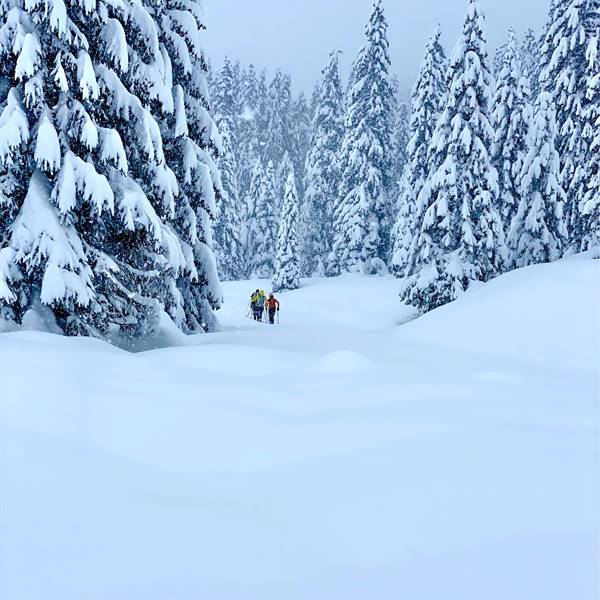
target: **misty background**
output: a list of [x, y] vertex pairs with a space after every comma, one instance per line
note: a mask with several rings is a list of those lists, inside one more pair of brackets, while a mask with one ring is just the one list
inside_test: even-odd
[[[373, 5], [372, 0], [304, 0], [300, 2], [288, 2], [284, 0], [203, 0], [208, 30], [205, 37], [208, 52], [214, 66], [220, 66], [225, 55], [244, 64], [254, 63], [258, 69], [267, 68], [270, 73], [278, 67], [291, 74], [297, 91], [310, 93], [332, 49], [343, 50], [342, 68], [344, 76], [364, 40], [364, 29]], [[450, 52], [458, 38], [467, 8], [467, 0], [385, 0], [384, 4], [388, 21], [392, 70], [398, 77], [404, 94], [410, 91], [422, 60], [425, 44], [437, 23], [441, 23], [445, 48]], [[538, 34], [545, 22], [550, 0], [479, 0], [486, 14], [488, 39], [491, 54], [504, 42], [508, 28], [513, 25], [520, 36], [531, 26]]]

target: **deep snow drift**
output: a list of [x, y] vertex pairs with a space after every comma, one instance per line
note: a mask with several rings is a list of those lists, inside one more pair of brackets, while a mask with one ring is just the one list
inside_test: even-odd
[[455, 303], [419, 319], [397, 302], [397, 280], [355, 277], [309, 282], [299, 291], [282, 295], [281, 326], [257, 325], [245, 318], [248, 297], [258, 282], [226, 284], [227, 305], [221, 315], [223, 333], [179, 340], [183, 345], [133, 355], [94, 340], [64, 338], [30, 331], [0, 335], [0, 597], [9, 600], [222, 600], [376, 600], [406, 598], [422, 600], [597, 600], [598, 587], [599, 444], [598, 439], [600, 262], [579, 258], [514, 272], [469, 293]]

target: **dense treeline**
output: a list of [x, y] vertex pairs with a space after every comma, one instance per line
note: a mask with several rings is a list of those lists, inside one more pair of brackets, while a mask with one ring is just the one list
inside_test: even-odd
[[[366, 28], [364, 45], [354, 61], [348, 83], [341, 82], [337, 52], [333, 52], [307, 108], [303, 97], [293, 101], [290, 78], [278, 72], [269, 85], [264, 74], [257, 79], [254, 66], [246, 70], [226, 62], [214, 85], [220, 121], [236, 121], [238, 142], [231, 145], [232, 157], [221, 164], [236, 162], [237, 185], [232, 197], [242, 224], [231, 222], [225, 206], [220, 213], [220, 227], [231, 230], [236, 251], [225, 245], [217, 251], [220, 256], [242, 255], [237, 268], [231, 271], [226, 259], [220, 260], [222, 277], [272, 276], [275, 265], [277, 228], [290, 229], [280, 216], [280, 206], [289, 172], [298, 180], [299, 212], [297, 247], [302, 275], [336, 275], [357, 270], [370, 274], [391, 271], [402, 279], [402, 298], [424, 312], [450, 301], [476, 281], [486, 281], [510, 269], [551, 260], [600, 246], [600, 196], [598, 192], [598, 38], [600, 18], [598, 0], [553, 0], [545, 31], [539, 41], [530, 29], [520, 42], [512, 29], [492, 60], [486, 40], [484, 17], [476, 0], [469, 0], [462, 32], [449, 58], [441, 44], [441, 33], [438, 27], [426, 46], [424, 61], [413, 90], [410, 111], [399, 96], [389, 57], [388, 30], [382, 2], [377, 0]], [[273, 209], [263, 206], [275, 189]], [[260, 181], [243, 174], [255, 170]]]

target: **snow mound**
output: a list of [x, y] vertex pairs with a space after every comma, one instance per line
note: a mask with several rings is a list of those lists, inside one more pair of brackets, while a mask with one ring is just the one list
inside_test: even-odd
[[460, 297], [457, 301], [434, 311], [400, 328], [397, 335], [399, 343], [416, 342], [445, 347], [451, 350], [519, 358], [538, 363], [594, 369], [600, 365], [600, 261], [578, 257], [563, 260], [552, 264], [532, 266], [511, 272], [476, 288]]

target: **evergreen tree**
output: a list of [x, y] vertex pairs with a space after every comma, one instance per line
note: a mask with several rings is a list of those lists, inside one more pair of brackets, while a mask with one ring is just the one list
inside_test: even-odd
[[[25, 312], [41, 303], [52, 310], [59, 326], [68, 334], [143, 336], [158, 329], [162, 308], [184, 329], [194, 319], [205, 329], [213, 323], [212, 308], [219, 304], [220, 293], [210, 247], [210, 223], [192, 221], [184, 195], [186, 184], [170, 166], [170, 154], [177, 145], [193, 144], [198, 153], [188, 153], [186, 167], [208, 221], [219, 177], [207, 148], [217, 149], [218, 140], [205, 107], [196, 122], [192, 107], [186, 120], [187, 98], [195, 97], [194, 84], [205, 94], [206, 64], [196, 39], [202, 26], [200, 12], [191, 7], [175, 8], [168, 2], [161, 6], [160, 23], [144, 5], [102, 1], [91, 10], [85, 2], [64, 3], [56, 0], [20, 7], [14, 3], [1, 5], [0, 74], [6, 84], [0, 94], [0, 138], [9, 140], [0, 153], [1, 218], [0, 281], [2, 313], [20, 322]], [[180, 52], [168, 53], [164, 45], [179, 25], [181, 43], [187, 45], [188, 78], [179, 79]], [[191, 257], [179, 226], [200, 232], [197, 255]], [[193, 306], [186, 294], [186, 282], [193, 282]]]
[[321, 81], [317, 81], [314, 85], [310, 100], [309, 108], [309, 112], [310, 122], [314, 120], [317, 108], [319, 103], [319, 99], [321, 95], [320, 84], [321, 86]]
[[[397, 101], [396, 117], [394, 121], [394, 126], [392, 140], [393, 161], [392, 172], [396, 184], [398, 186], [408, 160], [407, 148], [410, 137], [410, 112], [406, 103], [403, 99], [398, 96]], [[392, 192], [395, 188], [392, 184]]]
[[[212, 248], [212, 228], [216, 213], [216, 199], [221, 199], [222, 191], [220, 178], [215, 160], [221, 148], [220, 139], [210, 113], [211, 107], [207, 81], [209, 76], [207, 59], [202, 44], [202, 33], [205, 28], [202, 10], [198, 3], [179, 0], [164, 0], [159, 11], [155, 12], [159, 36], [161, 53], [164, 57], [166, 90], [172, 92], [172, 111], [168, 97], [160, 103], [166, 162], [177, 178], [178, 192], [169, 225], [176, 232], [184, 259], [177, 281], [179, 303], [172, 308], [166, 307], [175, 322], [186, 332], [213, 330], [218, 325], [212, 311], [221, 305], [222, 295]], [[144, 72], [147, 53], [140, 52], [139, 72]], [[146, 102], [152, 106], [157, 104], [152, 93]], [[142, 82], [141, 89], [148, 89]]]
[[398, 215], [394, 229], [394, 250], [392, 260], [392, 270], [397, 277], [404, 277], [410, 249], [414, 239], [418, 236], [417, 225], [418, 220], [417, 209], [417, 199], [429, 174], [429, 149], [432, 143], [435, 126], [441, 111], [441, 106], [447, 90], [445, 82], [447, 63], [447, 59], [441, 43], [441, 30], [438, 26], [427, 44], [423, 63], [412, 93], [412, 112], [410, 124], [410, 139], [407, 145], [407, 167], [401, 180]]
[[515, 267], [554, 261], [559, 258], [567, 235], [563, 213], [565, 195], [558, 180], [560, 164], [555, 145], [557, 129], [552, 97], [549, 93], [543, 92], [538, 99], [528, 141], [529, 150], [522, 166], [521, 200], [508, 235], [508, 242], [511, 253], [511, 260]]
[[516, 33], [511, 29], [508, 36], [508, 41], [505, 45], [505, 54], [496, 84], [492, 117], [492, 123], [495, 129], [495, 136], [492, 153], [492, 161], [499, 174], [500, 209], [505, 231], [509, 229], [519, 206], [521, 191], [521, 172], [527, 149], [527, 136], [532, 114], [529, 98], [529, 88], [527, 79], [521, 74], [521, 67], [517, 45]]
[[493, 68], [493, 73], [495, 77], [498, 77], [503, 67], [504, 63], [504, 58], [506, 54], [507, 50], [507, 44], [505, 43], [498, 47], [494, 55]]
[[[590, 172], [590, 181], [583, 200], [580, 206], [580, 211], [586, 222], [585, 231], [582, 240], [582, 250], [592, 250], [594, 258], [600, 258], [600, 128], [596, 127], [592, 134], [590, 149], [591, 155], [591, 161], [588, 167]], [[600, 106], [600, 77], [596, 77], [591, 80], [589, 85], [587, 110], [591, 113], [586, 116], [586, 121], [599, 123], [599, 117], [596, 107]], [[590, 60], [598, 61], [598, 57], [590, 55]]]
[[246, 203], [242, 225], [241, 240], [245, 266], [244, 271], [247, 277], [251, 276], [253, 266], [252, 261], [255, 254], [258, 233], [257, 228], [256, 211], [262, 191], [264, 175], [264, 171], [260, 158], [255, 165], [253, 173], [249, 192], [247, 196]]
[[344, 101], [339, 69], [339, 52], [333, 52], [323, 74], [318, 96], [315, 102], [315, 108], [305, 172], [305, 194], [301, 218], [303, 235], [302, 264], [302, 272], [309, 277], [315, 273], [323, 274], [326, 261], [333, 242], [333, 204], [338, 192], [340, 181], [339, 164], [338, 160], [344, 133]]
[[292, 133], [292, 107], [291, 80], [289, 76], [278, 70], [269, 88], [268, 105], [268, 122], [263, 156], [266, 163], [271, 161], [276, 169], [281, 162], [285, 152], [289, 150]]
[[520, 57], [522, 68], [522, 73], [529, 81], [535, 98], [537, 95], [537, 84], [539, 77], [539, 60], [540, 44], [532, 29], [528, 29], [522, 41], [520, 51]]
[[223, 147], [218, 163], [221, 175], [222, 185], [222, 193], [217, 204], [217, 213], [214, 231], [214, 245], [218, 271], [220, 279], [225, 281], [241, 279], [244, 274], [244, 251], [241, 239], [242, 226], [241, 219], [241, 211], [236, 171], [236, 162], [233, 149], [234, 143], [229, 120], [223, 120], [219, 125], [220, 131], [223, 141]]
[[491, 163], [490, 154], [493, 138], [493, 129], [490, 123], [493, 79], [489, 70], [484, 27], [484, 19], [477, 0], [470, 0], [461, 38], [454, 50], [448, 71], [449, 92], [432, 140], [431, 158], [435, 164], [419, 196], [419, 233], [412, 246], [402, 296], [405, 301], [425, 312], [453, 300], [474, 281], [487, 281], [500, 273], [504, 266], [506, 254], [501, 218], [497, 209], [498, 190], [496, 170]]
[[310, 135], [311, 123], [309, 111], [305, 96], [302, 92], [292, 105], [292, 124], [291, 137], [289, 143], [289, 149], [294, 169], [297, 190], [300, 198], [303, 198], [305, 193], [304, 182], [304, 172], [310, 139]]
[[[232, 94], [235, 101], [235, 109], [236, 125], [244, 110], [244, 104], [246, 72], [243, 69], [239, 60], [236, 60], [232, 67]], [[235, 133], [238, 134], [237, 130]]]
[[[118, 328], [125, 334], [140, 335], [157, 326], [164, 288], [157, 289], [173, 275], [161, 242], [167, 232], [140, 185], [158, 176], [162, 151], [157, 124], [121, 81], [131, 65], [125, 27], [138, 27], [109, 2], [100, 2], [97, 12], [89, 13], [83, 2], [72, 2], [68, 8], [58, 0], [43, 5], [3, 3], [0, 42], [2, 88], [0, 130], [3, 143], [0, 151], [2, 214], [0, 282], [2, 312], [20, 322], [26, 311], [41, 303], [51, 309], [60, 327], [68, 334], [108, 335], [110, 329]], [[122, 146], [127, 130], [120, 122], [112, 126], [104, 116], [114, 114], [114, 107], [105, 87], [107, 78], [114, 84], [113, 95], [139, 128], [140, 143], [131, 147], [129, 161]], [[173, 200], [174, 184], [165, 171], [162, 189], [167, 205]], [[146, 173], [137, 172], [136, 159], [141, 156], [145, 143]], [[157, 54], [150, 54], [148, 77], [155, 77]]]
[[300, 255], [298, 230], [299, 226], [298, 194], [296, 189], [294, 172], [290, 172], [288, 176], [277, 239], [275, 271], [273, 282], [274, 291], [299, 289], [300, 285]]
[[217, 205], [217, 215], [214, 232], [215, 236], [215, 250], [219, 275], [222, 280], [233, 280], [240, 279], [243, 275], [244, 268], [243, 261], [243, 250], [241, 242], [241, 216], [242, 212], [237, 174], [238, 170], [236, 157], [233, 150], [238, 146], [235, 134], [237, 118], [237, 100], [235, 96], [235, 86], [233, 82], [234, 73], [229, 60], [226, 58], [217, 82], [215, 101], [215, 121], [220, 132], [222, 140], [222, 148], [218, 163], [222, 184], [222, 192]]
[[387, 25], [381, 0], [376, 0], [373, 11], [366, 29], [366, 43], [353, 64], [346, 119], [346, 131], [341, 153], [342, 175], [339, 198], [334, 211], [334, 241], [329, 263], [329, 273], [334, 274], [344, 271], [362, 270], [372, 273], [384, 270], [389, 251], [394, 202], [390, 199], [395, 185], [392, 171], [393, 157], [389, 150], [392, 146], [394, 95], [390, 75], [389, 44], [387, 38]]
[[290, 172], [294, 171], [294, 163], [288, 151], [286, 149], [281, 160], [277, 166], [275, 175], [277, 202], [276, 209], [276, 214], [279, 215], [281, 207], [279, 203], [283, 200], [287, 184], [288, 177]]
[[267, 142], [267, 138], [269, 126], [269, 117], [270, 113], [269, 106], [269, 87], [265, 70], [263, 70], [260, 75], [258, 82], [258, 107], [256, 120], [259, 138], [259, 143], [261, 150], [261, 156], [264, 154]]
[[273, 164], [270, 160], [263, 174], [260, 190], [255, 205], [255, 231], [251, 263], [251, 277], [256, 278], [266, 279], [272, 277], [274, 272], [275, 253], [278, 225], [276, 207], [279, 203], [277, 197]]
[[599, 110], [599, 96], [589, 93], [600, 73], [597, 51], [600, 22], [600, 0], [555, 0], [552, 5], [541, 51], [540, 87], [551, 94], [557, 113], [558, 132], [557, 147], [561, 161], [560, 182], [567, 195], [565, 214], [568, 225], [570, 250], [575, 252], [584, 249], [590, 225], [590, 219], [582, 213], [587, 192], [594, 184], [592, 147], [596, 129]]
[[261, 152], [258, 125], [258, 117], [260, 104], [259, 85], [254, 65], [250, 65], [247, 71], [244, 84], [243, 105], [239, 127], [240, 133], [237, 141], [238, 153], [238, 175], [240, 195], [244, 199], [249, 192], [254, 168], [260, 156]]

